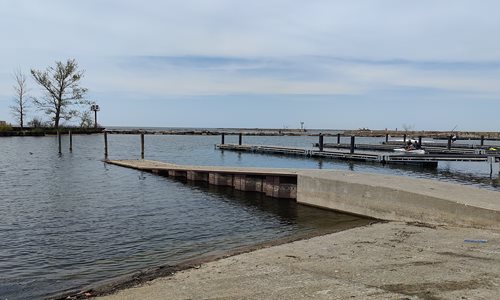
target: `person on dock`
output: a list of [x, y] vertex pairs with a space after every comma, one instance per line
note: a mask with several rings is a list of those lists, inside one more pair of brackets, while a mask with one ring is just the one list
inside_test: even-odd
[[409, 151], [414, 149], [411, 140], [408, 140], [405, 146], [405, 150]]

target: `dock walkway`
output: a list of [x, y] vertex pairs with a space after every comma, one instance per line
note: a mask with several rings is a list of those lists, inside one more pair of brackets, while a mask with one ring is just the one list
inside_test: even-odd
[[343, 149], [331, 150], [325, 150], [290, 147], [273, 146], [265, 145], [253, 145], [219, 144], [215, 146], [222, 150], [228, 150], [248, 152], [287, 155], [295, 155], [311, 157], [370, 162], [376, 162], [384, 164], [415, 164], [422, 165], [426, 167], [437, 167], [438, 161], [454, 161], [477, 162], [488, 162], [492, 164], [496, 162], [500, 162], [500, 153], [484, 154], [401, 154], [394, 152], [382, 152], [362, 150], [355, 151], [354, 153], [348, 150]]
[[[494, 148], [494, 146], [490, 146], [486, 147], [482, 146], [475, 147], [472, 145], [466, 145], [454, 144], [450, 149], [445, 145], [436, 145], [432, 144], [426, 145], [425, 144], [421, 147], [429, 154], [447, 154], [462, 155], [477, 154], [496, 155], [500, 155], [500, 147]], [[355, 144], [353, 149], [362, 150], [385, 151], [391, 152], [396, 148], [403, 148], [405, 144], [401, 143], [387, 143], [383, 144]], [[333, 143], [326, 143], [322, 146], [325, 148], [336, 149], [350, 149], [352, 145], [343, 143], [339, 144]], [[312, 145], [315, 147], [319, 147], [318, 142]], [[488, 150], [490, 149], [498, 149], [496, 150]]]

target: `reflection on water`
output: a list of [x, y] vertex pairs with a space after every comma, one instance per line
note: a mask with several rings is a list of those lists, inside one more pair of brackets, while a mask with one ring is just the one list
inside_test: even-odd
[[[321, 230], [331, 230], [339, 225], [357, 222], [358, 218], [298, 205], [292, 201], [272, 199], [258, 193], [246, 193], [227, 188], [188, 183], [134, 170], [103, 164], [103, 135], [73, 136], [73, 153], [68, 153], [68, 138], [63, 136], [63, 155], [57, 155], [57, 137], [21, 137], [0, 139], [0, 219], [0, 274], [0, 298], [16, 299], [39, 298], [45, 295], [70, 289], [151, 266], [171, 264], [203, 254], [268, 241], [287, 236]], [[214, 136], [147, 136], [146, 140], [145, 158], [181, 164], [338, 169], [436, 179], [496, 190], [500, 190], [497, 165], [493, 178], [489, 179], [489, 166], [485, 163], [441, 163], [436, 171], [417, 167], [357, 163], [328, 160], [219, 151], [213, 147], [221, 138]], [[110, 158], [140, 158], [139, 136], [108, 135]], [[311, 147], [318, 137], [244, 137], [244, 143]], [[237, 142], [238, 138], [229, 136], [226, 142]]]

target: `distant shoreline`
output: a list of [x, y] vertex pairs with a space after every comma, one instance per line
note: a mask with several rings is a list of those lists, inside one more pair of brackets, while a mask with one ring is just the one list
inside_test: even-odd
[[54, 128], [50, 127], [25, 127], [21, 129], [20, 127], [12, 127], [11, 130], [0, 131], [0, 137], [39, 136], [52, 135], [56, 135], [58, 131], [62, 134], [67, 134], [71, 131], [72, 134], [92, 134], [101, 133], [106, 129], [101, 127], [95, 128], [70, 127], [60, 127], [58, 130]]
[[[500, 131], [493, 132], [491, 131], [409, 131], [387, 130], [378, 130], [360, 129], [356, 130], [344, 129], [289, 129], [267, 128], [184, 128], [152, 127], [126, 127], [113, 126], [106, 128], [103, 127], [95, 128], [66, 127], [58, 129], [62, 134], [66, 134], [70, 131], [74, 134], [97, 134], [105, 132], [109, 134], [136, 134], [173, 135], [203, 135], [207, 136], [212, 135], [238, 135], [240, 134], [248, 136], [317, 136], [320, 134], [324, 136], [336, 136], [340, 134], [341, 136], [374, 137], [401, 137], [405, 136], [415, 138], [421, 136], [425, 138], [446, 139], [450, 136], [456, 136], [457, 139], [466, 140], [500, 140]], [[39, 127], [41, 128], [26, 128], [14, 127], [9, 131], [0, 131], [0, 137], [11, 136], [38, 136], [53, 135], [57, 134], [57, 130], [53, 128]]]

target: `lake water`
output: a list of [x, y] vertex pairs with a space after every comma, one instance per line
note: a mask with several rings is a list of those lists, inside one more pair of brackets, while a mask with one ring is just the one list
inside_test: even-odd
[[[161, 265], [172, 265], [191, 258], [299, 234], [331, 230], [342, 224], [357, 224], [359, 218], [295, 204], [291, 201], [271, 199], [260, 194], [240, 192], [231, 189], [184, 182], [134, 170], [103, 164], [103, 135], [73, 136], [73, 153], [69, 153], [67, 136], [63, 137], [63, 155], [57, 155], [57, 137], [22, 137], [0, 138], [0, 299], [42, 298], [55, 293], [71, 290], [106, 279], [149, 267]], [[234, 152], [215, 149], [214, 145], [220, 141], [219, 136], [184, 136], [146, 135], [146, 158], [180, 164], [337, 169], [427, 178], [453, 182], [499, 191], [498, 164], [491, 179], [488, 163], [441, 163], [435, 171], [416, 167], [392, 166]], [[110, 159], [134, 159], [140, 156], [139, 135], [108, 135]], [[244, 137], [244, 143], [311, 147], [318, 137], [252, 137]], [[226, 136], [226, 143], [237, 142], [238, 136]], [[379, 142], [377, 138], [365, 138], [357, 142]]]

